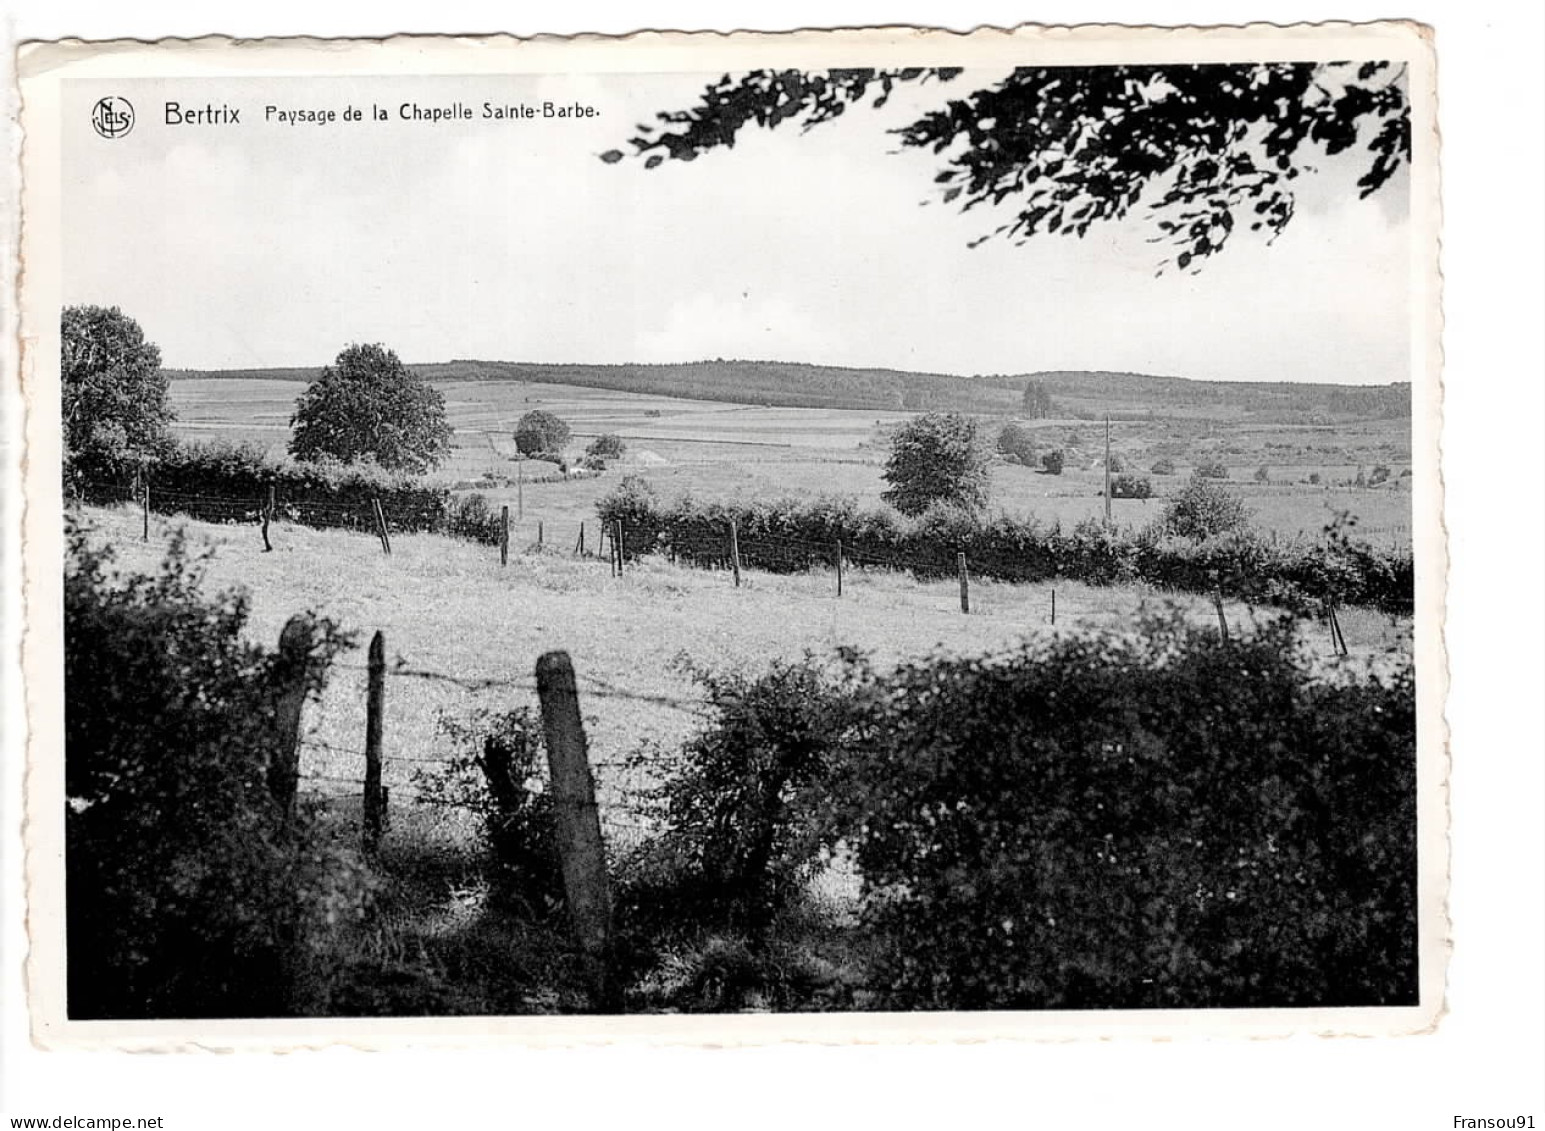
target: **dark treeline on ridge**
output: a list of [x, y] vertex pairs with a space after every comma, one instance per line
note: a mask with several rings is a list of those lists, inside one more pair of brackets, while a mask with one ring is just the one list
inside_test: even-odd
[[[715, 359], [689, 363], [597, 365], [458, 360], [409, 367], [429, 381], [509, 381], [569, 385], [651, 395], [774, 406], [896, 411], [949, 411], [1010, 416], [1021, 412], [1026, 388], [1035, 381], [1049, 393], [1060, 417], [1096, 419], [1108, 412], [1119, 418], [1203, 415], [1249, 417], [1264, 421], [1314, 423], [1340, 417], [1397, 418], [1410, 416], [1410, 385], [1356, 386], [1329, 384], [1202, 381], [1178, 377], [1103, 371], [1052, 371], [1023, 374], [964, 376], [873, 368], [849, 368], [798, 363]], [[317, 375], [313, 368], [168, 370], [171, 379], [211, 378], [310, 381]]]

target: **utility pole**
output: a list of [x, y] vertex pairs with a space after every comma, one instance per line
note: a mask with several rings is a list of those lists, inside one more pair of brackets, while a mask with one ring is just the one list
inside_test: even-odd
[[1104, 503], [1105, 522], [1108, 527], [1112, 524], [1111, 477], [1111, 446], [1110, 417], [1107, 412], [1105, 420]]

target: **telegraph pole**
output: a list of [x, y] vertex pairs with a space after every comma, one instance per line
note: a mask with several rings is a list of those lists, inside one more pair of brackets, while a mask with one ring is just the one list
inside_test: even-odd
[[1105, 422], [1104, 498], [1104, 506], [1105, 522], [1108, 527], [1112, 524], [1111, 475], [1111, 446], [1110, 417], [1107, 412]]

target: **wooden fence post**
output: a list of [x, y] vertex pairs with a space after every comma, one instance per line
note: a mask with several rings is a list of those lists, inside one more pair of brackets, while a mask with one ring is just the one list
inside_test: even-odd
[[835, 545], [837, 595], [840, 599], [843, 594], [844, 569], [843, 564], [843, 542], [838, 538]]
[[300, 725], [302, 711], [308, 688], [313, 625], [308, 617], [297, 615], [290, 618], [282, 631], [279, 643], [279, 657], [276, 673], [275, 725], [274, 746], [267, 772], [267, 783], [271, 794], [280, 807], [286, 820], [292, 816], [298, 782]]
[[392, 553], [386, 521], [384, 516], [384, 512], [378, 499], [372, 499], [372, 504], [377, 527], [377, 531], [384, 551], [389, 557]]
[[142, 480], [141, 502], [142, 506], [142, 542], [148, 542], [150, 506], [150, 485], [148, 475], [143, 475]]
[[507, 504], [501, 506], [500, 551], [500, 558], [501, 566], [507, 566], [508, 560], [509, 538], [509, 508]]
[[272, 552], [272, 545], [269, 534], [271, 521], [276, 508], [274, 484], [270, 484], [268, 490], [268, 497], [261, 515], [261, 531], [264, 544], [264, 552]]
[[537, 539], [537, 545], [538, 549], [541, 549], [544, 543], [544, 527], [543, 523], [540, 519], [538, 522]]
[[1056, 622], [1056, 591], [1054, 586], [1051, 591], [1051, 625], [1055, 626]]
[[1339, 622], [1335, 604], [1329, 604], [1327, 608], [1328, 620], [1331, 631], [1333, 650], [1339, 656], [1348, 656], [1349, 652]]
[[1221, 641], [1226, 644], [1230, 641], [1230, 636], [1225, 614], [1221, 590], [1214, 590], [1213, 599], [1219, 623]]
[[572, 663], [567, 652], [555, 651], [540, 656], [535, 669], [549, 763], [558, 846], [567, 904], [577, 938], [589, 966], [594, 1004], [599, 1011], [616, 1009], [615, 987], [609, 971], [610, 919], [611, 911], [602, 837]]
[[616, 522], [615, 544], [617, 557], [617, 575], [622, 577], [625, 567], [626, 555], [625, 538], [625, 526], [623, 520], [619, 519]]
[[970, 614], [969, 579], [966, 556], [964, 552], [958, 552], [957, 557], [957, 570], [959, 582], [960, 606], [962, 614]]
[[731, 519], [729, 524], [730, 554], [735, 587], [741, 587], [741, 561], [738, 542], [738, 530], [736, 521]]
[[368, 653], [367, 712], [366, 718], [364, 795], [363, 802], [363, 842], [365, 850], [374, 853], [378, 847], [385, 820], [385, 801], [382, 783], [382, 747], [384, 712], [385, 656], [384, 633], [378, 630], [373, 635]]
[[579, 558], [583, 559], [585, 555], [585, 525], [583, 519], [579, 527], [579, 531], [576, 546], [576, 553]]

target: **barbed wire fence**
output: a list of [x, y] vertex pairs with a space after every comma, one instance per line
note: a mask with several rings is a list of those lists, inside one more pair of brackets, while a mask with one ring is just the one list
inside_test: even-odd
[[[311, 728], [297, 737], [298, 780], [303, 794], [330, 806], [359, 798], [362, 830], [368, 845], [379, 838], [379, 828], [390, 826], [390, 815], [412, 805], [464, 810], [472, 818], [483, 805], [477, 781], [449, 782], [446, 777], [455, 767], [468, 768], [468, 759], [447, 749], [414, 754], [394, 740], [396, 727], [369, 719], [371, 704], [386, 708], [387, 720], [392, 717], [389, 705], [400, 697], [389, 690], [406, 684], [432, 687], [441, 693], [435, 719], [472, 716], [478, 710], [509, 710], [541, 701], [542, 687], [538, 677], [465, 676], [409, 664], [400, 655], [394, 664], [333, 660], [328, 670], [363, 676], [366, 716], [362, 724], [357, 711], [348, 712], [359, 739], [335, 741], [339, 726], [326, 727], [325, 711], [343, 706], [335, 695], [331, 704], [311, 708]], [[595, 805], [608, 842], [637, 842], [659, 830], [658, 811], [648, 798], [659, 781], [637, 757], [615, 752], [593, 752], [582, 732], [578, 739], [596, 787]], [[607, 680], [579, 675], [575, 682], [580, 700], [649, 705], [697, 716], [703, 707], [701, 700], [622, 688]], [[379, 629], [372, 640], [372, 651], [384, 655], [385, 634]], [[437, 732], [435, 747], [454, 745], [449, 736]], [[361, 699], [358, 683], [349, 688], [356, 705]], [[377, 765], [376, 787], [372, 780], [372, 760]], [[425, 720], [419, 718], [417, 729], [422, 732]]]

